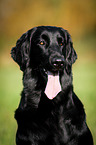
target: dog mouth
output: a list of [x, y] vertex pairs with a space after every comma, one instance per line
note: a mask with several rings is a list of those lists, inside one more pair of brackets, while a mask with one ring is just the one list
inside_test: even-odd
[[48, 71], [52, 73], [53, 75], [54, 76], [58, 74], [58, 73], [63, 71], [64, 69], [64, 65], [63, 63], [61, 67], [60, 65], [60, 67], [55, 65], [54, 63], [54, 65], [50, 65], [48, 64], [46, 68], [46, 65], [43, 69], [43, 72], [47, 75], [48, 75]]
[[59, 71], [56, 71], [55, 73], [48, 71], [45, 73], [47, 74], [47, 78], [48, 78], [46, 86], [45, 91], [46, 96], [51, 100], [56, 97], [58, 93], [62, 90], [61, 87], [59, 75]]
[[48, 63], [48, 65], [47, 63], [43, 69], [43, 71], [47, 78], [47, 82], [44, 93], [45, 93], [47, 97], [51, 100], [55, 98], [59, 93], [60, 91], [61, 93], [62, 89], [60, 81], [60, 75], [59, 75], [64, 69], [64, 59], [62, 58], [55, 58], [51, 59]]

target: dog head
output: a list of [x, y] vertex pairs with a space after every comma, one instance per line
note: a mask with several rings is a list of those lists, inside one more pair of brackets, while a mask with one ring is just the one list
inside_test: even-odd
[[63, 70], [65, 66], [66, 65], [67, 65], [71, 66], [75, 61], [77, 57], [75, 50], [74, 50], [72, 41], [70, 36], [68, 32], [65, 30], [59, 27], [45, 26], [38, 26], [40, 27], [36, 27], [23, 34], [19, 40], [17, 42], [15, 47], [13, 47], [11, 51], [12, 57], [19, 65], [22, 71], [26, 70], [26, 68], [30, 67], [34, 68], [37, 67], [41, 67], [48, 71], [54, 72]]

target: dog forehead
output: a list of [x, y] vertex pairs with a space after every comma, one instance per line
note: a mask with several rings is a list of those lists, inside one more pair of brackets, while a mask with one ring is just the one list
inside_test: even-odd
[[50, 39], [53, 38], [60, 37], [64, 37], [64, 34], [61, 28], [60, 27], [46, 26], [41, 26], [37, 27], [37, 28], [34, 34], [34, 36], [35, 38], [44, 36], [44, 35], [50, 38]]

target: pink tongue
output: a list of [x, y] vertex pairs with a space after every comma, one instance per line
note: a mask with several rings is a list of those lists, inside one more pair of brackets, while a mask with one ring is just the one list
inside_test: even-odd
[[45, 89], [45, 93], [49, 99], [53, 99], [55, 96], [56, 98], [56, 96], [61, 90], [61, 86], [59, 80], [59, 73], [54, 75], [53, 73], [49, 72], [48, 73], [48, 81]]

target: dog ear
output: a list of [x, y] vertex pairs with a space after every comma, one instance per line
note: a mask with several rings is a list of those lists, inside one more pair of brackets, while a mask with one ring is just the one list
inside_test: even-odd
[[20, 37], [21, 38], [17, 40], [16, 45], [16, 46], [12, 48], [11, 52], [11, 56], [16, 63], [17, 61], [17, 64], [21, 67], [19, 68], [23, 71], [29, 66], [30, 56], [29, 58], [30, 54], [31, 41], [33, 34], [33, 33], [35, 30], [35, 28], [32, 29], [25, 33]]
[[76, 52], [73, 47], [73, 43], [70, 35], [66, 29], [65, 31], [65, 37], [66, 43], [65, 56], [67, 62], [72, 65], [76, 60], [77, 59], [77, 55]]

